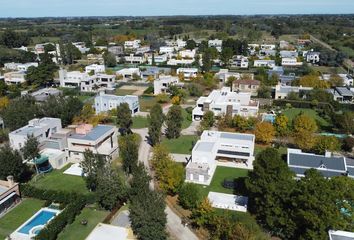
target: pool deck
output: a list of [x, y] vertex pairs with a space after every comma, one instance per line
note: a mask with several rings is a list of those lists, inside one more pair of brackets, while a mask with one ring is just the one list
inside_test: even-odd
[[[62, 211], [49, 208], [43, 208], [38, 211], [30, 218], [13, 232], [10, 236], [11, 238], [11, 240], [31, 240], [31, 237], [34, 237], [29, 234], [25, 234], [20, 232], [20, 228], [21, 229], [34, 219], [43, 211], [47, 211], [55, 213], [57, 215]], [[47, 221], [47, 222], [44, 226], [50, 222], [54, 217]], [[38, 226], [34, 226], [32, 229], [39, 226], [41, 225], [36, 225]]]

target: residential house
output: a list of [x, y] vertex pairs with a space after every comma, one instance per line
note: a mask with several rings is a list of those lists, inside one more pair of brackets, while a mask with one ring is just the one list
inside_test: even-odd
[[141, 41], [142, 40], [134, 40], [130, 41], [125, 41], [124, 44], [124, 49], [135, 50], [133, 49], [138, 49], [140, 47]]
[[178, 74], [176, 75], [183, 74], [184, 80], [190, 80], [192, 78], [196, 77], [198, 73], [198, 69], [196, 68], [178, 68], [176, 72]]
[[264, 67], [273, 68], [277, 65], [275, 65], [275, 61], [273, 60], [255, 60], [254, 63], [254, 67]]
[[110, 46], [109, 48], [108, 46], [108, 50], [107, 48], [108, 52], [109, 52], [116, 56], [116, 57], [124, 54], [124, 50], [122, 46]]
[[290, 86], [278, 84], [278, 85], [273, 88], [274, 90], [274, 99], [285, 99], [289, 96], [287, 95], [292, 92], [297, 93], [301, 95], [301, 93], [305, 93], [312, 90], [314, 88], [310, 87], [294, 86]]
[[173, 85], [178, 85], [179, 83], [179, 78], [175, 76], [167, 75], [162, 75], [155, 79], [154, 82], [154, 95], [157, 95], [163, 93], [167, 93], [168, 88]]
[[329, 230], [328, 232], [329, 236], [329, 240], [354, 240], [354, 232], [343, 231], [339, 230]]
[[279, 42], [279, 48], [282, 49], [288, 49], [290, 46], [289, 42], [282, 40]]
[[162, 67], [152, 66], [150, 67], [148, 67], [141, 69], [141, 73], [140, 74], [143, 79], [147, 79], [150, 76], [154, 78], [152, 79], [157, 79], [159, 75], [160, 74], [167, 75], [171, 74], [171, 68]]
[[195, 60], [193, 59], [178, 59], [172, 58], [167, 61], [167, 65], [173, 66], [182, 65], [189, 65], [193, 64]]
[[167, 46], [163, 46], [159, 48], [159, 53], [162, 54], [166, 54], [170, 56], [175, 52], [175, 49], [176, 48]]
[[179, 50], [185, 48], [187, 44], [186, 41], [179, 39], [175, 40], [177, 41], [172, 40], [168, 40], [165, 42], [167, 47], [174, 47], [175, 50]]
[[252, 73], [244, 73], [232, 72], [227, 69], [220, 69], [218, 73], [215, 74], [215, 78], [219, 80], [220, 83], [226, 83], [230, 77], [234, 77], [237, 81], [238, 80], [242, 78], [254, 79], [254, 74]]
[[153, 62], [154, 60], [154, 64], [158, 65], [160, 64], [164, 64], [167, 63], [168, 59], [168, 54], [163, 54], [159, 55], [152, 53], [153, 54], [149, 54], [147, 60], [148, 60], [148, 64], [151, 65], [153, 64]]
[[35, 98], [36, 101], [39, 102], [44, 102], [51, 96], [57, 96], [61, 95], [62, 91], [58, 90], [60, 89], [52, 88], [43, 88], [31, 93], [30, 95]]
[[192, 156], [186, 167], [186, 182], [190, 182], [209, 186], [217, 165], [231, 167], [237, 167], [247, 169], [253, 169], [254, 152], [255, 136], [252, 134], [232, 133], [215, 131], [203, 131], [203, 132], [200, 138], [194, 146], [192, 150]]
[[314, 64], [319, 63], [320, 59], [320, 52], [310, 51], [306, 53], [306, 60], [308, 63], [312, 63]]
[[29, 121], [27, 125], [20, 128], [9, 133], [9, 140], [11, 148], [18, 150], [20, 150], [24, 147], [27, 140], [30, 135], [36, 137], [40, 144], [51, 137], [51, 135], [62, 129], [61, 119], [57, 118], [50, 118], [46, 117], [39, 119], [36, 118]]
[[294, 51], [283, 50], [281, 51], [280, 52], [280, 57], [283, 58], [297, 58], [298, 56], [298, 52], [294, 50]]
[[295, 173], [297, 178], [304, 177], [305, 171], [311, 169], [315, 169], [321, 173], [324, 177], [329, 178], [337, 176], [348, 176], [354, 178], [354, 175], [350, 175], [347, 166], [346, 162], [346, 158], [342, 156], [334, 156], [331, 152], [327, 152], [323, 155], [318, 155], [310, 153], [305, 153], [301, 151], [303, 150], [297, 149], [292, 149], [288, 148], [287, 153], [287, 162], [289, 169]]
[[187, 49], [185, 50], [183, 50], [179, 51], [177, 55], [183, 58], [184, 59], [194, 59], [196, 54], [196, 50], [195, 49], [191, 50]]
[[347, 86], [352, 86], [354, 85], [354, 81], [352, 76], [348, 74], [338, 74], [343, 80], [343, 84]]
[[269, 57], [274, 56], [272, 57], [276, 56], [277, 51], [272, 49], [261, 49], [259, 52], [259, 53], [261, 56], [265, 56]]
[[90, 64], [92, 65], [89, 65], [85, 67], [85, 71], [86, 73], [90, 73], [93, 72], [93, 74], [104, 73], [105, 73], [106, 70], [105, 65], [94, 64]]
[[102, 91], [95, 98], [94, 105], [96, 112], [96, 114], [104, 112], [107, 112], [113, 109], [116, 109], [119, 105], [123, 103], [127, 103], [129, 106], [132, 115], [136, 114], [139, 110], [139, 100], [138, 96], [129, 95], [123, 96], [118, 96], [114, 95], [106, 94]]
[[313, 42], [309, 39], [298, 39], [298, 45], [302, 46], [306, 46], [312, 43]]
[[18, 71], [16, 72], [8, 72], [4, 74], [4, 80], [7, 85], [21, 84], [22, 83], [26, 82], [26, 77], [25, 79], [26, 73], [22, 71]]
[[261, 50], [275, 50], [276, 49], [276, 45], [274, 44], [261, 44], [260, 47]]
[[23, 63], [16, 63], [13, 62], [9, 63], [5, 63], [4, 65], [4, 69], [7, 70], [18, 71], [25, 72], [27, 71], [29, 67], [38, 67], [38, 63], [36, 62], [30, 62], [22, 64]]
[[20, 193], [19, 184], [15, 182], [14, 181], [13, 176], [8, 176], [6, 181], [0, 180], [0, 217], [6, 213], [20, 202], [21, 198], [20, 199], [21, 194]]
[[146, 62], [146, 60], [145, 55], [141, 54], [129, 54], [124, 57], [125, 62], [132, 64], [141, 64], [145, 62]]
[[224, 87], [219, 90], [214, 90], [210, 93], [208, 97], [200, 97], [197, 101], [196, 107], [193, 109], [192, 116], [192, 121], [198, 121], [202, 119], [203, 115], [206, 111], [213, 111], [215, 116], [228, 115], [234, 116], [235, 115], [240, 115], [245, 117], [256, 116], [258, 112], [259, 106], [259, 102], [251, 100], [251, 93], [239, 92], [232, 92], [230, 87]]
[[223, 41], [218, 39], [213, 39], [215, 40], [209, 40], [208, 42], [208, 46], [211, 47], [215, 47], [219, 53], [220, 52], [222, 51], [222, 47]]
[[143, 46], [139, 47], [137, 50], [136, 48], [135, 54], [138, 55], [142, 55], [151, 51], [150, 46]]
[[122, 76], [124, 80], [125, 79], [131, 79], [135, 76], [140, 76], [141, 74], [140, 69], [138, 68], [124, 68], [116, 72], [117, 77], [118, 76]]
[[87, 53], [90, 49], [91, 48], [86, 47], [86, 43], [84, 42], [72, 42], [73, 45], [83, 54]]
[[347, 87], [336, 87], [332, 89], [331, 89], [326, 90], [333, 95], [334, 100], [343, 103], [352, 103], [354, 98], [354, 93]]
[[259, 87], [260, 87], [260, 81], [256, 80], [248, 79], [240, 79], [235, 81], [234, 80], [232, 87], [232, 91], [237, 92], [243, 92], [250, 93], [252, 97], [253, 96], [257, 96]]
[[233, 56], [233, 57], [230, 61], [230, 67], [233, 68], [240, 68], [245, 69], [249, 67], [249, 63], [248, 58], [241, 55], [235, 55], [237, 56]]
[[89, 124], [84, 124], [76, 127], [75, 132], [70, 135], [67, 139], [68, 145], [68, 156], [71, 162], [81, 162], [84, 158], [84, 154], [86, 150], [91, 150], [93, 153], [103, 155], [107, 160], [111, 160], [117, 156], [118, 152], [118, 129], [114, 126], [102, 125], [98, 125], [95, 127]]
[[293, 67], [298, 67], [303, 65], [303, 62], [299, 62], [297, 58], [295, 57], [291, 57], [293, 58], [282, 58], [282, 66]]

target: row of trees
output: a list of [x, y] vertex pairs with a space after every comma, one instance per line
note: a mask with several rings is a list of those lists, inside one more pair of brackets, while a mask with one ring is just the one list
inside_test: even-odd
[[[246, 181], [246, 186], [249, 193], [249, 208], [251, 212], [255, 214], [259, 222], [274, 235], [281, 237], [283, 239], [326, 239], [328, 230], [331, 229], [339, 229], [353, 231], [354, 228], [352, 216], [353, 212], [350, 203], [354, 201], [354, 181], [346, 177], [337, 177], [330, 179], [324, 178], [320, 173], [313, 169], [306, 172], [304, 177], [298, 181], [294, 179], [294, 175], [287, 166], [280, 156], [276, 149], [269, 148], [258, 154], [254, 163], [254, 170], [249, 173], [249, 177]], [[341, 212], [345, 209], [346, 213]]]

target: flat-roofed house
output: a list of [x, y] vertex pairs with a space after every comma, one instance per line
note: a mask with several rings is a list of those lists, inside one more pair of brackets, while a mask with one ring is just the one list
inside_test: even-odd
[[157, 95], [163, 93], [167, 93], [167, 91], [170, 86], [177, 85], [179, 84], [179, 78], [175, 76], [167, 75], [162, 75], [155, 79], [154, 82], [154, 95]]
[[192, 116], [192, 121], [198, 121], [202, 119], [203, 115], [206, 111], [210, 111], [214, 112], [214, 116], [229, 115], [233, 116], [238, 115], [246, 117], [253, 117], [257, 116], [259, 107], [259, 102], [257, 101], [251, 100], [251, 93], [243, 92], [232, 92], [230, 87], [224, 87], [219, 90], [214, 90], [210, 93], [208, 97], [200, 97], [197, 101], [196, 107], [193, 109]]
[[132, 115], [136, 114], [139, 110], [139, 100], [138, 96], [131, 95], [121, 96], [106, 94], [104, 92], [100, 92], [95, 98], [95, 105], [94, 105], [96, 112], [96, 114], [103, 112], [107, 112], [113, 109], [116, 109], [119, 105], [123, 103], [127, 103], [129, 106]]
[[84, 156], [84, 152], [87, 150], [91, 150], [93, 153], [98, 154], [105, 156], [108, 161], [115, 157], [118, 153], [118, 129], [114, 126], [102, 125], [98, 125], [95, 127], [89, 124], [83, 124], [75, 128], [75, 132], [70, 135], [67, 139], [68, 145], [68, 155], [69, 159], [73, 162], [79, 162], [83, 160]]
[[339, 230], [329, 230], [329, 240], [354, 240], [354, 232], [343, 231]]
[[193, 147], [191, 159], [186, 166], [186, 181], [200, 184], [209, 185], [217, 165], [232, 167], [240, 167], [246, 169], [253, 169], [255, 135], [251, 134], [232, 133], [215, 131], [204, 131], [201, 136], [200, 140]]

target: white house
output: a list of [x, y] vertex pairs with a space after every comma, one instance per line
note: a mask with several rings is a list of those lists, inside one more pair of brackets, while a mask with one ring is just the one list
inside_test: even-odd
[[260, 49], [265, 50], [275, 50], [276, 49], [276, 45], [272, 44], [261, 44], [260, 47]]
[[178, 55], [183, 58], [186, 59], [194, 59], [196, 54], [196, 50], [195, 49], [191, 50], [187, 49], [186, 50], [182, 50], [178, 52]]
[[153, 56], [152, 54], [154, 54], [154, 63], [157, 64], [162, 64], [167, 62], [168, 60], [168, 54], [163, 54], [157, 55], [153, 53], [151, 54], [150, 53], [147, 59], [148, 59], [148, 64], [151, 65], [153, 64]]
[[135, 54], [139, 55], [140, 54], [144, 54], [150, 51], [150, 49], [151, 51], [150, 46], [143, 46], [139, 47], [137, 50], [136, 48]]
[[215, 47], [218, 51], [219, 52], [223, 51], [222, 50], [222, 45], [223, 41], [218, 39], [213, 39], [215, 40], [209, 40], [208, 42], [208, 46], [211, 47]]
[[169, 47], [173, 47], [176, 49], [174, 50], [179, 50], [185, 48], [187, 44], [186, 41], [179, 39], [175, 40], [177, 41], [172, 40], [170, 41], [171, 40], [166, 41], [166, 45]]
[[179, 82], [179, 78], [175, 76], [167, 75], [162, 75], [158, 77], [160, 78], [155, 79], [154, 82], [154, 95], [157, 95], [161, 93], [166, 93], [166, 92], [171, 85], [177, 85]]
[[254, 63], [254, 67], [263, 67], [274, 68], [275, 66], [275, 61], [273, 60], [255, 60]]
[[146, 60], [146, 59], [144, 55], [141, 54], [137, 55], [132, 54], [124, 56], [125, 63], [126, 62], [132, 64], [141, 64], [147, 61]]
[[306, 56], [306, 60], [308, 63], [312, 63], [314, 64], [319, 62], [320, 60], [320, 52], [310, 51], [308, 52], [307, 52]]
[[124, 48], [127, 49], [138, 49], [140, 47], [141, 41], [142, 40], [133, 40], [131, 41], [125, 41], [124, 44]]
[[161, 54], [165, 54], [172, 55], [174, 53], [175, 49], [174, 47], [165, 46], [161, 46], [159, 50], [160, 55]]
[[237, 81], [238, 80], [242, 78], [247, 76], [247, 79], [249, 79], [253, 80], [254, 78], [254, 74], [252, 73], [246, 73], [232, 72], [228, 70], [230, 69], [220, 69], [218, 73], [215, 74], [215, 78], [216, 78], [222, 83], [226, 83], [227, 81], [230, 77], [235, 77]]
[[72, 42], [73, 45], [83, 54], [84, 54], [90, 50], [91, 49], [86, 47], [86, 43], [84, 42]]
[[259, 102], [251, 100], [251, 93], [241, 92], [232, 92], [230, 87], [224, 87], [219, 90], [214, 90], [210, 93], [208, 97], [200, 97], [197, 101], [197, 106], [193, 109], [192, 116], [192, 121], [198, 121], [202, 119], [203, 115], [206, 111], [213, 111], [215, 116], [228, 115], [234, 116], [235, 115], [240, 115], [246, 117], [251, 117], [257, 116], [258, 111], [259, 107]]
[[236, 55], [238, 56], [233, 56], [232, 60], [231, 58], [230, 61], [230, 66], [233, 68], [242, 68], [244, 69], [249, 67], [249, 63], [248, 58], [241, 55]]
[[289, 96], [287, 95], [292, 92], [297, 93], [309, 91], [310, 91], [314, 88], [310, 87], [295, 86], [283, 85], [279, 84], [275, 86], [275, 94], [274, 98], [277, 99], [285, 99]]
[[118, 76], [122, 76], [124, 80], [125, 79], [131, 79], [133, 76], [134, 75], [140, 76], [141, 73], [139, 68], [124, 68], [116, 72], [117, 77]]
[[200, 184], [209, 185], [215, 171], [217, 165], [232, 167], [238, 167], [246, 169], [253, 169], [255, 135], [251, 134], [232, 133], [215, 131], [204, 131], [201, 136], [201, 137], [193, 147], [191, 159], [186, 166], [186, 181]]
[[120, 96], [105, 94], [104, 92], [101, 92], [95, 97], [95, 101], [94, 105], [96, 112], [96, 114], [109, 111], [113, 109], [116, 109], [119, 105], [123, 103], [127, 103], [129, 106], [132, 115], [136, 114], [139, 110], [139, 100], [138, 96], [128, 95], [124, 96]]
[[281, 51], [280, 52], [280, 57], [283, 58], [296, 58], [298, 57], [298, 53], [295, 49], [294, 51], [283, 50]]
[[189, 65], [193, 64], [194, 60], [195, 59], [176, 59], [172, 58], [168, 60], [167, 65], [175, 66], [180, 65]]
[[104, 65], [94, 64], [90, 64], [92, 65], [89, 65], [85, 67], [85, 71], [86, 73], [90, 73], [93, 72], [94, 74], [101, 73], [105, 73], [105, 69], [106, 70]]
[[282, 66], [296, 67], [304, 65], [303, 64], [303, 62], [298, 62], [297, 58], [296, 57], [293, 57], [289, 58], [282, 58]]
[[354, 232], [343, 231], [339, 230], [329, 230], [328, 232], [329, 236], [329, 240], [354, 240]]
[[100, 90], [113, 88], [115, 85], [115, 75], [101, 74], [97, 74], [90, 76], [88, 73], [84, 72], [83, 73], [78, 71], [67, 72], [66, 70], [62, 69], [59, 70], [59, 74], [60, 86], [63, 87], [75, 87], [80, 88], [80, 91], [87, 92], [96, 92]]
[[29, 67], [33, 66], [34, 67], [38, 67], [38, 63], [36, 62], [30, 62], [22, 64], [23, 63], [16, 63], [12, 62], [10, 63], [6, 63], [4, 64], [4, 68], [7, 70], [19, 71], [23, 71], [25, 72], [27, 71]]
[[196, 77], [198, 73], [198, 69], [196, 68], [178, 68], [176, 72], [178, 76], [180, 73], [184, 75], [185, 80], [190, 80], [192, 78]]
[[18, 84], [20, 84], [26, 82], [25, 76], [26, 76], [25, 72], [21, 71], [16, 71], [18, 72], [8, 72], [4, 74], [4, 80], [7, 85]]
[[118, 129], [114, 126], [102, 125], [98, 125], [94, 127], [88, 124], [83, 124], [74, 129], [76, 131], [67, 138], [68, 148], [68, 155], [69, 159], [73, 162], [82, 162], [84, 155], [85, 150], [91, 150], [93, 153], [98, 154], [105, 156], [107, 160], [111, 160], [118, 155]]
[[61, 119], [57, 118], [46, 118], [39, 119], [34, 119], [30, 120], [26, 126], [20, 128], [9, 133], [9, 137], [10, 145], [13, 149], [20, 150], [23, 148], [29, 136], [33, 136], [37, 138], [40, 144], [41, 143], [50, 138], [53, 134], [62, 129]]

